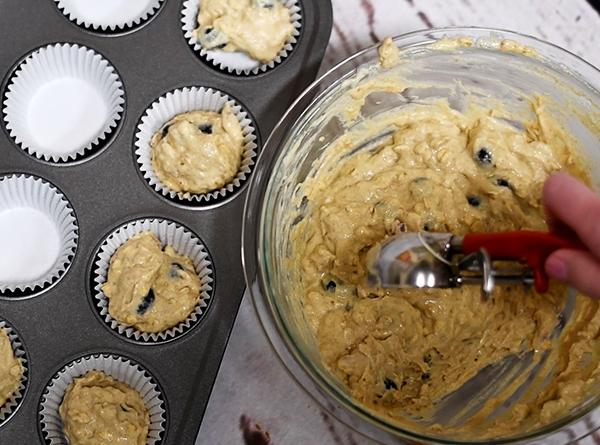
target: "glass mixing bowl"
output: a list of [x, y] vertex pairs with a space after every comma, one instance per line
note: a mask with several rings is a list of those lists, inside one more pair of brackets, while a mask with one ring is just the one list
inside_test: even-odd
[[[299, 184], [318, 166], [323, 154], [333, 142], [348, 130], [348, 126], [330, 112], [335, 107], [339, 107], [349, 89], [367, 81], [377, 74], [378, 52], [375, 46], [355, 54], [332, 69], [310, 86], [290, 108], [277, 125], [263, 149], [251, 182], [246, 203], [243, 232], [243, 260], [247, 283], [262, 326], [279, 357], [295, 380], [332, 415], [369, 438], [385, 444], [412, 443], [482, 443], [477, 437], [459, 438], [404, 425], [400, 426], [371, 412], [352, 399], [344, 387], [322, 364], [316, 342], [298, 301], [290, 290], [291, 272], [295, 266], [289, 262], [290, 228], [298, 218], [302, 218], [305, 207], [297, 196]], [[600, 179], [600, 72], [573, 54], [535, 38], [506, 31], [477, 28], [452, 28], [416, 32], [394, 38], [404, 60], [410, 61], [411, 80], [435, 85], [435, 88], [414, 89], [404, 94], [372, 93], [361, 108], [357, 123], [405, 105], [407, 101], [431, 97], [447, 97], [450, 103], [459, 108], [462, 98], [459, 90], [472, 87], [499, 101], [509, 109], [522, 110], [526, 107], [520, 96], [536, 92], [553, 98], [549, 110], [579, 139], [597, 187]], [[570, 443], [600, 428], [600, 387], [567, 416], [541, 428], [517, 432], [510, 437], [499, 437], [486, 443], [528, 443], [559, 444]], [[525, 354], [504, 365], [517, 371], [506, 383], [518, 377], [518, 370], [528, 369], [533, 378], [543, 368], [523, 366]], [[453, 45], [442, 39], [456, 39], [464, 37], [472, 39], [474, 46]], [[530, 50], [516, 50], [501, 46], [506, 39], [526, 46]], [[571, 294], [561, 315], [568, 319], [573, 299]], [[469, 402], [471, 388], [460, 389], [463, 402]], [[519, 396], [514, 394], [503, 405], [508, 410]], [[355, 150], [367, 149], [368, 143], [359, 141]], [[564, 325], [557, 326], [557, 336]]]

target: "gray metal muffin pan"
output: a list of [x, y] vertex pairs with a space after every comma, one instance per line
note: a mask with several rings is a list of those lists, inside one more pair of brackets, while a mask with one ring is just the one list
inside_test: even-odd
[[[183, 0], [166, 0], [158, 12], [139, 27], [120, 33], [103, 34], [89, 31], [69, 21], [59, 10], [53, 0], [0, 0], [0, 60], [2, 101], [12, 73], [18, 63], [33, 50], [51, 43], [66, 42], [84, 45], [104, 56], [117, 70], [124, 84], [126, 102], [124, 114], [112, 137], [94, 153], [77, 162], [64, 164], [45, 163], [29, 155], [13, 142], [4, 125], [0, 137], [0, 174], [27, 173], [46, 179], [63, 191], [73, 207], [79, 224], [79, 244], [70, 268], [57, 284], [34, 296], [0, 295], [0, 318], [7, 320], [18, 332], [27, 352], [29, 361], [29, 380], [25, 397], [14, 415], [0, 427], [0, 444], [27, 445], [44, 442], [38, 418], [40, 399], [49, 381], [62, 367], [78, 357], [92, 353], [113, 353], [133, 359], [149, 371], [161, 387], [166, 401], [168, 417], [162, 443], [182, 445], [194, 443], [244, 290], [240, 245], [244, 187], [227, 199], [209, 206], [193, 208], [177, 205], [156, 193], [142, 177], [134, 156], [134, 137], [140, 117], [152, 102], [167, 92], [184, 86], [203, 86], [221, 90], [239, 101], [251, 114], [257, 129], [259, 148], [291, 102], [314, 79], [327, 45], [332, 23], [330, 0], [301, 0], [302, 14], [301, 35], [291, 54], [279, 65], [265, 73], [249, 77], [226, 74], [209, 65], [195, 54], [184, 38], [180, 23]], [[131, 341], [111, 329], [100, 317], [92, 300], [91, 277], [92, 261], [102, 240], [120, 224], [141, 217], [151, 217], [171, 219], [187, 227], [203, 241], [211, 257], [214, 276], [212, 299], [203, 319], [184, 335], [170, 342], [158, 344], [142, 344]]]

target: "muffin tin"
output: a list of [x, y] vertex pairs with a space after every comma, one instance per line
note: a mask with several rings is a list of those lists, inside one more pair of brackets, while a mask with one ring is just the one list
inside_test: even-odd
[[[26, 391], [8, 420], [0, 423], [0, 443], [20, 444], [51, 443], [42, 431], [41, 405], [54, 381], [70, 366], [84, 357], [110, 356], [123, 358], [139, 365], [159, 388], [165, 407], [164, 431], [156, 443], [184, 445], [195, 443], [199, 427], [244, 290], [240, 250], [241, 223], [246, 179], [228, 193], [215, 199], [193, 202], [172, 199], [157, 192], [145, 179], [136, 159], [136, 134], [145, 112], [159, 98], [172, 91], [189, 87], [203, 87], [224, 93], [247, 112], [255, 131], [256, 152], [260, 153], [262, 143], [293, 100], [314, 79], [328, 41], [332, 20], [331, 3], [326, 0], [300, 0], [301, 26], [297, 42], [288, 56], [269, 70], [255, 75], [235, 75], [212, 66], [189, 46], [182, 27], [183, 0], [165, 0], [149, 15], [133, 25], [110, 29], [70, 20], [61, 10], [56, 0], [0, 0], [0, 50], [2, 117], [2, 131], [0, 135], [0, 176], [23, 175], [41, 178], [64, 194], [73, 210], [77, 227], [77, 249], [64, 274], [58, 279], [41, 287], [0, 293], [0, 320], [13, 327], [27, 356]], [[169, 220], [186, 229], [204, 245], [211, 268], [210, 299], [198, 319], [182, 335], [146, 342], [123, 334], [106, 323], [97, 304], [94, 277], [95, 260], [105, 239], [121, 226], [140, 219]], [[41, 158], [27, 152], [11, 135], [4, 118], [8, 89], [19, 66], [34, 51], [54, 44], [66, 44], [88, 49], [108, 62], [114, 69], [124, 91], [122, 109], [115, 127], [81, 156], [64, 159]]]

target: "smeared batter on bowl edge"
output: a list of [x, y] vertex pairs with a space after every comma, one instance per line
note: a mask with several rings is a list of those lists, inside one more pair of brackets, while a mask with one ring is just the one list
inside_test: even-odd
[[[477, 438], [502, 436], [550, 423], [579, 405], [586, 397], [587, 388], [599, 382], [600, 318], [597, 301], [579, 295], [570, 321], [557, 343], [554, 333], [567, 297], [565, 287], [553, 282], [549, 293], [542, 295], [518, 286], [498, 287], [489, 301], [482, 300], [478, 286], [447, 290], [399, 290], [366, 288], [364, 256], [371, 246], [396, 233], [426, 231], [462, 234], [475, 231], [542, 230], [548, 229], [540, 199], [544, 181], [554, 172], [566, 171], [587, 183], [591, 181], [577, 153], [577, 143], [546, 110], [544, 97], [531, 96], [529, 100], [533, 118], [519, 126], [503, 109], [491, 109], [472, 104], [463, 112], [455, 111], [445, 100], [410, 104], [385, 117], [384, 125], [362, 128], [363, 133], [389, 127], [391, 133], [376, 150], [362, 150], [344, 157], [362, 135], [347, 133], [329, 147], [322, 168], [300, 186], [307, 215], [292, 230], [292, 263], [301, 265], [296, 277], [303, 311], [316, 335], [323, 363], [348, 389], [351, 395], [370, 410], [399, 424], [409, 419], [430, 418], [440, 400], [459, 388], [487, 366], [513, 355], [534, 351], [534, 364], [554, 345], [545, 365], [549, 370], [554, 365], [557, 375], [549, 386], [541, 385], [492, 423], [481, 423], [502, 401], [501, 393], [487, 402], [478, 414], [455, 428], [465, 435], [477, 430]], [[380, 51], [384, 69], [399, 62], [394, 48], [384, 46]], [[401, 91], [408, 85], [383, 83], [372, 90]], [[360, 85], [349, 94], [361, 102], [367, 94]], [[435, 423], [424, 428], [447, 433], [449, 428]], [[517, 378], [511, 392], [523, 381]]]

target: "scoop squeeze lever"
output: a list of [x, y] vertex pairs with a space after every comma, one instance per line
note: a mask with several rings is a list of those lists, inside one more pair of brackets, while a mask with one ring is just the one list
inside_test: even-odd
[[470, 233], [463, 236], [458, 236], [447, 233], [400, 233], [371, 248], [367, 255], [368, 285], [382, 287], [452, 288], [467, 284], [480, 284], [483, 296], [489, 296], [496, 284], [521, 283], [525, 285], [534, 284], [537, 292], [543, 293], [548, 291], [549, 281], [544, 269], [544, 262], [553, 251], [560, 249], [582, 249], [581, 244], [555, 234], [532, 231], [512, 231], [491, 233]]
[[551, 233], [531, 231], [513, 231], [511, 232], [485, 233], [474, 233], [466, 234], [462, 240], [462, 254], [470, 254], [485, 249], [492, 260], [512, 260], [526, 263], [532, 271], [536, 291], [540, 293], [548, 292], [549, 280], [544, 268], [545, 260], [557, 249], [582, 249], [579, 245], [571, 241]]

